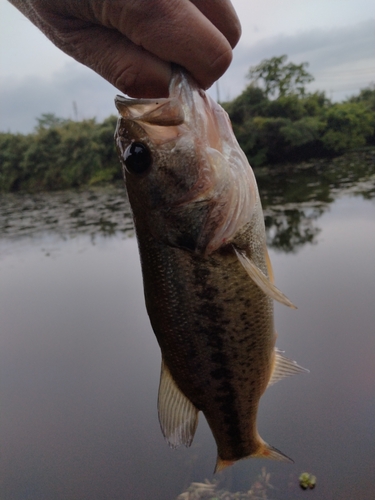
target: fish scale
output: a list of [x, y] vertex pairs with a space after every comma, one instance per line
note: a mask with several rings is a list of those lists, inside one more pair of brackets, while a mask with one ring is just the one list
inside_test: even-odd
[[[179, 249], [161, 245], [145, 236], [146, 231], [137, 231], [142, 264], [146, 301], [153, 329], [156, 335], [165, 360], [177, 385], [195, 406], [205, 414], [218, 446], [220, 457], [224, 460], [235, 460], [251, 455], [256, 448], [251, 437], [252, 431], [250, 424], [252, 415], [257, 408], [253, 406], [267, 385], [266, 377], [261, 381], [259, 374], [270, 371], [270, 356], [264, 356], [263, 364], [258, 353], [267, 349], [271, 354], [274, 344], [272, 302], [248, 277], [233, 252], [227, 249], [203, 260], [198, 256]], [[230, 283], [226, 288], [221, 287], [223, 282]], [[256, 386], [251, 384], [251, 379], [257, 380]], [[194, 336], [188, 334], [192, 331], [196, 332]], [[228, 437], [223, 446], [224, 436]]]
[[212, 100], [182, 71], [176, 71], [172, 79], [169, 98], [156, 100], [134, 100], [118, 97], [115, 102], [121, 114], [116, 133], [116, 144], [123, 167], [128, 194], [133, 213], [141, 261], [147, 312], [163, 355], [158, 401], [159, 418], [163, 434], [171, 447], [191, 444], [198, 422], [198, 412], [204, 413], [217, 444], [218, 456], [216, 470], [220, 470], [238, 460], [249, 457], [261, 457], [287, 461], [291, 459], [263, 441], [257, 432], [256, 420], [259, 401], [267, 386], [288, 375], [307, 371], [275, 350], [276, 336], [273, 319], [273, 300], [295, 307], [274, 285], [272, 270], [266, 247], [263, 214], [254, 175], [233, 134], [229, 120], [222, 108]]

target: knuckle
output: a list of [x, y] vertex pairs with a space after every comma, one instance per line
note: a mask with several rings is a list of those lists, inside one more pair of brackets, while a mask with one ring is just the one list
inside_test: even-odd
[[136, 96], [141, 95], [142, 89], [144, 87], [144, 83], [141, 77], [141, 72], [137, 65], [129, 65], [120, 72], [115, 78], [114, 84], [116, 88], [124, 89], [127, 94], [132, 97]]
[[115, 78], [113, 83], [115, 87], [123, 91], [131, 97], [141, 98], [160, 97], [168, 94], [168, 86], [165, 87], [161, 81], [152, 77], [152, 75], [145, 74], [144, 67], [136, 62], [129, 64], [118, 73]]
[[227, 39], [233, 49], [236, 46], [241, 37], [242, 33], [242, 28], [239, 20], [238, 19], [230, 25], [230, 30], [227, 35]]
[[215, 80], [219, 78], [227, 70], [230, 65], [232, 61], [233, 56], [231, 47], [228, 47], [227, 49], [221, 52], [219, 56], [215, 59], [213, 61], [210, 66], [211, 72], [212, 72], [212, 76], [215, 77]]

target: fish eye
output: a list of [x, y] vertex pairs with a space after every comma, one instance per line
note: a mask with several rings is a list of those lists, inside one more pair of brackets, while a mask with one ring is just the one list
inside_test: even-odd
[[152, 158], [151, 153], [148, 147], [142, 143], [138, 142], [132, 142], [126, 149], [123, 155], [123, 158], [125, 165], [127, 171], [132, 174], [142, 174], [148, 170], [151, 166], [152, 162]]

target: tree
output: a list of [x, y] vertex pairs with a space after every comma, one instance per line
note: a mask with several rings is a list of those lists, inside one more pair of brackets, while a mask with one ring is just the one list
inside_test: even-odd
[[36, 131], [39, 131], [43, 129], [49, 129], [61, 126], [69, 122], [69, 120], [58, 117], [53, 113], [43, 113], [40, 118], [36, 118], [37, 122]]
[[373, 84], [368, 87], [361, 90], [359, 95], [358, 96], [354, 96], [349, 99], [349, 102], [359, 103], [360, 102], [364, 103], [367, 107], [373, 111], [375, 111], [375, 84]]
[[265, 94], [269, 97], [271, 96], [276, 97], [285, 96], [294, 94], [302, 97], [306, 91], [304, 86], [314, 80], [313, 76], [305, 70], [309, 63], [304, 62], [298, 65], [293, 63], [286, 64], [287, 54], [282, 56], [265, 59], [259, 64], [250, 68], [248, 77], [253, 85], [261, 84], [264, 89]]
[[322, 141], [326, 149], [335, 153], [339, 153], [349, 149], [365, 146], [368, 138], [374, 135], [375, 118], [373, 113], [364, 102], [349, 102], [337, 103], [331, 106], [326, 113], [326, 129]]

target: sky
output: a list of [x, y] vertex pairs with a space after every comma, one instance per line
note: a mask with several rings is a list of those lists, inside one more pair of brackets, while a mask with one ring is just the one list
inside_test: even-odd
[[[234, 52], [233, 62], [223, 77], [208, 91], [212, 96], [221, 100], [230, 100], [239, 95], [248, 83], [246, 76], [250, 67], [255, 65], [265, 58], [287, 54], [290, 61], [296, 63], [309, 62], [308, 71], [316, 78], [308, 87], [308, 91], [323, 90], [334, 101], [341, 101], [375, 82], [375, 9], [373, 0], [232, 0], [242, 25], [242, 37]], [[81, 119], [96, 117], [99, 122], [115, 112], [113, 100], [118, 91], [94, 72], [77, 62], [54, 46], [40, 31], [6, 0], [0, 0], [0, 131], [28, 133], [32, 131], [41, 113], [54, 113], [59, 117]]]

